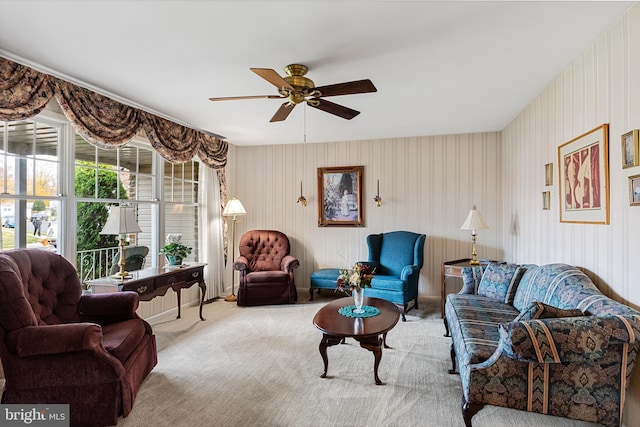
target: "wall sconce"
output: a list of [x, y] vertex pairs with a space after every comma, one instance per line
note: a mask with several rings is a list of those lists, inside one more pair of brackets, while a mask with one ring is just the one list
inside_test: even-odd
[[373, 200], [376, 202], [377, 207], [381, 207], [382, 203], [382, 199], [379, 194], [379, 178], [377, 181], [377, 191], [375, 196]]
[[297, 202], [298, 203], [299, 203], [304, 207], [308, 206], [307, 205], [307, 201], [305, 197], [303, 195], [302, 185], [302, 181], [301, 180], [300, 187], [300, 197], [298, 197]]

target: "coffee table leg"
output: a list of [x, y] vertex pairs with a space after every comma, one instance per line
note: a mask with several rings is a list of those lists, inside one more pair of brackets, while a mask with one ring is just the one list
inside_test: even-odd
[[360, 343], [361, 347], [373, 352], [374, 356], [374, 378], [376, 385], [383, 385], [378, 375], [378, 369], [380, 362], [382, 354], [382, 345], [383, 341], [382, 337], [378, 336], [373, 336], [375, 337], [356, 338]]
[[387, 345], [387, 333], [385, 332], [382, 337], [383, 343], [384, 348], [390, 349], [391, 347]]
[[320, 377], [322, 378], [326, 378], [328, 368], [328, 364], [327, 347], [339, 344], [344, 342], [344, 337], [336, 337], [324, 334], [323, 333], [323, 337], [321, 341], [319, 346], [319, 350], [323, 360], [324, 366], [324, 370]]

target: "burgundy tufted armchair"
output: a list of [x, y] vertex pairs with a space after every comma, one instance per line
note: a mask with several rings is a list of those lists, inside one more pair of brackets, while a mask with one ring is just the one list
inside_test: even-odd
[[119, 415], [128, 416], [141, 383], [157, 363], [156, 343], [150, 325], [137, 316], [138, 296], [133, 292], [124, 292], [81, 296], [81, 285], [74, 266], [61, 256], [44, 250], [34, 249], [18, 249], [0, 252], [0, 355], [5, 375], [5, 383], [1, 402], [5, 404], [70, 404], [71, 426], [98, 426], [115, 425]]
[[278, 231], [268, 230], [252, 230], [242, 236], [239, 243], [239, 255], [234, 264], [234, 269], [240, 271], [240, 283], [239, 283], [237, 304], [241, 306], [292, 303], [296, 303], [297, 295], [293, 272], [299, 265], [299, 261], [289, 254], [290, 250], [289, 241], [286, 235]]

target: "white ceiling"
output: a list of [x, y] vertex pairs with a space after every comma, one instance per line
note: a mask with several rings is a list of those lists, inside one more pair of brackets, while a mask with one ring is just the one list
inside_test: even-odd
[[[628, 9], [633, 2], [552, 2], [412, 1], [390, 0], [366, 1], [279, 1], [210, 1], [0, 0], [0, 55], [55, 74], [192, 127], [224, 136], [231, 144], [248, 145], [304, 143], [322, 142], [492, 131], [501, 130]], [[283, 100], [261, 99], [211, 103], [209, 97], [276, 94], [276, 88], [250, 71], [249, 67], [272, 68], [284, 75], [283, 67], [293, 62], [309, 66], [308, 76], [318, 86], [368, 78], [377, 86], [377, 93], [333, 97], [329, 100], [362, 112], [351, 121], [299, 104], [285, 122], [268, 123]]]

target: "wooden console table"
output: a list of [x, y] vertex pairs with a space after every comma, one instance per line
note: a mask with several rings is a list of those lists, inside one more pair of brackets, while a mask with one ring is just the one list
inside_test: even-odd
[[149, 301], [156, 297], [165, 295], [169, 288], [177, 293], [178, 313], [177, 318], [181, 318], [181, 289], [188, 288], [197, 283], [201, 291], [200, 307], [199, 311], [200, 319], [205, 321], [202, 312], [206, 291], [206, 284], [204, 280], [203, 269], [206, 264], [202, 263], [184, 264], [180, 266], [169, 266], [148, 268], [131, 272], [131, 278], [123, 281], [109, 277], [94, 279], [86, 282], [92, 289], [92, 293], [103, 293], [127, 291], [137, 292], [141, 301]]

